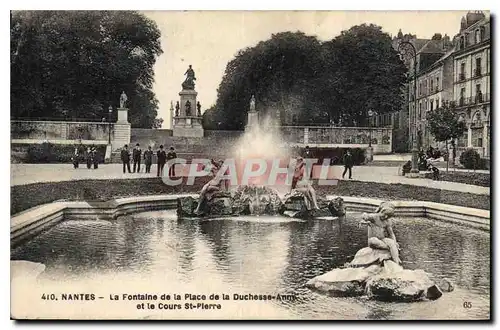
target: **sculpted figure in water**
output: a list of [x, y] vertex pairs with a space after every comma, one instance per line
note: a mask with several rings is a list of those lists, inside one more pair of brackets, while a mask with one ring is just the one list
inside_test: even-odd
[[208, 183], [204, 185], [201, 191], [197, 207], [194, 213], [198, 215], [202, 213], [201, 207], [211, 194], [221, 191], [226, 190], [227, 186], [227, 180], [220, 179], [222, 175], [219, 170], [220, 170], [223, 164], [223, 160], [215, 161], [212, 158], [211, 163], [211, 167], [210, 171], [213, 178]]
[[306, 207], [309, 211], [313, 209], [318, 210], [320, 209], [317, 203], [316, 194], [314, 188], [313, 188], [309, 179], [305, 177], [305, 163], [302, 157], [298, 157], [292, 181], [292, 185], [291, 189], [300, 192], [304, 195]]
[[368, 225], [368, 246], [374, 249], [390, 250], [392, 260], [401, 265], [401, 261], [399, 257], [399, 245], [397, 242], [394, 232], [392, 228], [392, 224], [390, 219], [394, 213], [394, 205], [383, 201], [374, 213], [363, 213], [362, 218], [364, 219], [359, 223]]

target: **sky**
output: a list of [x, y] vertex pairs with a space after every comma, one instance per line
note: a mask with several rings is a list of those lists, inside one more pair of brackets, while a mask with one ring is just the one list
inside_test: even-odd
[[256, 45], [259, 41], [269, 39], [273, 33], [288, 31], [301, 31], [309, 35], [315, 35], [322, 41], [333, 39], [342, 31], [359, 24], [372, 23], [381, 26], [383, 31], [395, 36], [401, 28], [403, 33], [416, 34], [418, 38], [431, 38], [435, 33], [448, 34], [451, 38], [459, 32], [460, 20], [468, 11], [145, 11], [144, 14], [156, 22], [161, 32], [161, 45], [164, 53], [158, 58], [154, 68], [155, 72], [154, 90], [159, 102], [158, 117], [165, 119], [162, 128], [171, 128], [170, 101], [178, 102], [185, 71], [191, 63], [196, 74], [196, 89], [202, 112], [215, 103], [218, 88], [227, 64], [240, 49]]

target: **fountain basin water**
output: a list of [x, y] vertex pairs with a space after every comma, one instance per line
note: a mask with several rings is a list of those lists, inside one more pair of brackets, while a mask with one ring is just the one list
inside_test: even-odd
[[[439, 283], [439, 279], [448, 278], [455, 284], [455, 290], [434, 301], [411, 304], [381, 302], [363, 297], [337, 298], [311, 291], [306, 285], [309, 280], [340, 267], [366, 245], [366, 230], [357, 226], [362, 214], [351, 211], [341, 221], [326, 221], [315, 219], [304, 221], [279, 216], [223, 218], [210, 221], [178, 221], [175, 209], [123, 215], [112, 221], [99, 221], [73, 216], [72, 220], [62, 221], [38, 235], [11, 250], [11, 260], [27, 260], [45, 265], [45, 271], [37, 277], [37, 288], [13, 288], [12, 294], [19, 297], [19, 309], [29, 300], [31, 316], [85, 317], [91, 313], [97, 318], [115, 318], [119, 317], [164, 319], [213, 318], [231, 318], [344, 319], [489, 319], [489, 294], [490, 282], [489, 236], [487, 232], [418, 217], [408, 218], [395, 216], [394, 229], [402, 248], [401, 255], [404, 269], [422, 269], [429, 273], [433, 282]], [[110, 302], [74, 302], [66, 308], [61, 308], [61, 301], [49, 302], [40, 300], [37, 293], [37, 292], [91, 292], [106, 297], [115, 292], [183, 293], [188, 292], [203, 293], [254, 294], [289, 294], [295, 298], [289, 301], [222, 301], [222, 310], [196, 313], [184, 310], [160, 311], [137, 310], [134, 302], [118, 301], [112, 311], [108, 307]], [[465, 313], [462, 306], [465, 300], [474, 306]]]

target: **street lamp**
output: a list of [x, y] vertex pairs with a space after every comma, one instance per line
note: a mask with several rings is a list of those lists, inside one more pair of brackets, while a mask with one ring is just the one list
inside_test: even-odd
[[[416, 135], [416, 113], [417, 77], [417, 52], [413, 44], [407, 41], [401, 41], [398, 46], [398, 51], [405, 60], [413, 59], [413, 64], [414, 72], [413, 76], [414, 84], [414, 98], [413, 102], [414, 102], [413, 122], [411, 126], [412, 130], [412, 167], [410, 173], [418, 173], [418, 149]], [[410, 96], [408, 100], [410, 103]]]
[[111, 105], [110, 105], [108, 109], [108, 144], [111, 145], [111, 116], [113, 109]]
[[374, 112], [370, 109], [369, 111], [368, 109], [369, 125], [369, 148], [373, 147], [372, 146], [371, 144], [372, 142], [372, 117], [374, 114]]

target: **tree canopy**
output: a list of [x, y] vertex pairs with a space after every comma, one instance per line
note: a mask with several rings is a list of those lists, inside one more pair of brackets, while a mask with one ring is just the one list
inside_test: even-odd
[[11, 118], [22, 118], [81, 119], [98, 120], [108, 116], [108, 106], [118, 107], [121, 92], [125, 91], [128, 97], [129, 119], [133, 127], [151, 128], [159, 123], [156, 119], [158, 106], [158, 102], [152, 90], [155, 60], [162, 52], [160, 41], [160, 32], [155, 22], [137, 12], [131, 11], [20, 11], [11, 13]]
[[345, 126], [366, 124], [367, 111], [371, 109], [380, 114], [400, 110], [403, 101], [401, 89], [405, 80], [406, 68], [393, 48], [391, 38], [377, 26], [363, 24], [344, 31], [334, 39], [323, 43], [313, 36], [308, 36], [301, 32], [286, 32], [275, 34], [268, 40], [259, 42], [256, 46], [240, 50], [232, 61], [228, 63], [223, 77], [218, 89], [217, 101], [211, 117], [221, 119], [220, 129], [242, 129], [245, 124], [251, 95], [255, 93], [258, 110], [276, 116], [278, 113], [282, 123], [292, 123], [306, 125], [321, 123], [334, 123]]
[[426, 118], [428, 122], [431, 134], [433, 135], [436, 141], [441, 142], [445, 142], [452, 139], [460, 138], [466, 130], [466, 125], [464, 121], [460, 121], [459, 117], [456, 111], [448, 104], [445, 104], [441, 107], [427, 112]]

